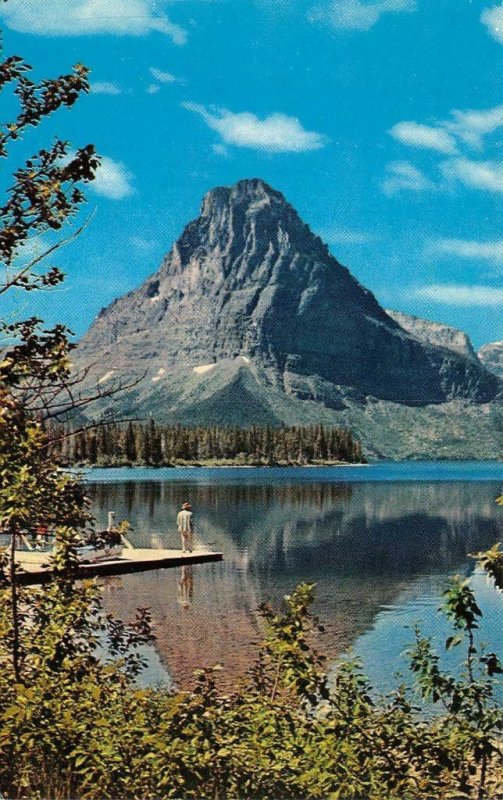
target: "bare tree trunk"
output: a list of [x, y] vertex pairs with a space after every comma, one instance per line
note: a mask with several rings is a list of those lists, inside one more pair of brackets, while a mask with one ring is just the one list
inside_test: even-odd
[[15, 558], [16, 550], [16, 542], [17, 530], [15, 527], [11, 532], [10, 563], [11, 604], [12, 618], [12, 662], [14, 674], [16, 682], [20, 682], [20, 662], [19, 629], [18, 604], [18, 590], [16, 568]]
[[477, 800], [482, 800], [487, 796], [485, 787], [487, 776], [487, 756], [484, 752], [482, 759], [481, 769], [477, 795]]

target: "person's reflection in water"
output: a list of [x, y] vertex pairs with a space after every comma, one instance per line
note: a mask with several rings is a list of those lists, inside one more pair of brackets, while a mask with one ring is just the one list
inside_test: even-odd
[[177, 601], [182, 608], [187, 609], [191, 606], [193, 594], [193, 567], [190, 565], [180, 567], [180, 578], [177, 587]]

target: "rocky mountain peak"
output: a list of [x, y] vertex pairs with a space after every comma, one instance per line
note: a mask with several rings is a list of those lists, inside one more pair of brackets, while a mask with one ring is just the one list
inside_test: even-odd
[[220, 261], [225, 278], [238, 271], [240, 280], [244, 277], [242, 266], [247, 265], [249, 274], [253, 277], [253, 269], [256, 264], [274, 263], [280, 255], [296, 251], [324, 260], [329, 257], [327, 246], [314, 234], [280, 192], [275, 190], [261, 179], [254, 178], [242, 180], [229, 187], [218, 187], [208, 192], [203, 200], [200, 216], [186, 227], [166, 261], [167, 272], [183, 269], [190, 264], [212, 254]]
[[291, 208], [282, 194], [268, 185], [264, 180], [257, 178], [244, 179], [229, 187], [217, 187], [209, 191], [204, 197], [201, 210], [201, 217], [207, 217], [230, 205], [236, 208], [245, 206], [252, 210], [267, 204], [278, 211], [282, 208], [287, 207]]
[[[499, 380], [481, 366], [461, 334], [386, 312], [366, 289], [341, 265], [282, 195], [259, 179], [246, 179], [228, 187], [218, 187], [205, 195], [200, 216], [188, 224], [158, 270], [137, 289], [104, 309], [78, 347], [82, 363], [87, 365], [98, 352], [112, 367], [101, 376], [149, 373], [142, 390], [152, 407], [168, 402], [166, 393], [178, 385], [183, 395], [187, 384], [197, 397], [214, 392], [197, 418], [216, 421], [221, 407], [250, 422], [263, 413], [271, 392], [290, 402], [311, 402], [316, 407], [338, 412], [368, 398], [413, 406], [439, 404], [461, 397], [473, 402], [490, 402], [499, 391]], [[266, 414], [279, 418], [271, 407]]]

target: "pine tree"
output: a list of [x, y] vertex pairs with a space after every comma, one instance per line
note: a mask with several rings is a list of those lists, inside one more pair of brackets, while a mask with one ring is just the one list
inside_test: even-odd
[[152, 465], [159, 466], [162, 460], [161, 440], [160, 433], [157, 429], [154, 420], [150, 418], [149, 425], [150, 453], [150, 458]]
[[148, 427], [141, 429], [141, 460], [143, 464], [147, 465], [151, 465], [151, 447], [150, 432]]
[[324, 427], [320, 424], [317, 429], [315, 442], [314, 455], [314, 459], [326, 460], [328, 455], [328, 451]]
[[126, 431], [124, 442], [124, 452], [127, 462], [135, 463], [137, 459], [137, 455], [136, 440], [132, 422], [129, 422]]

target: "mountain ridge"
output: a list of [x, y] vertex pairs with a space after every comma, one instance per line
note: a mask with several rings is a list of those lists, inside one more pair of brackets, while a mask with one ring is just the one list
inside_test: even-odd
[[290, 424], [317, 416], [338, 425], [342, 417], [363, 419], [371, 406], [384, 403], [412, 409], [462, 402], [472, 406], [499, 405], [502, 382], [482, 365], [464, 334], [396, 312], [387, 312], [333, 255], [279, 192], [259, 179], [246, 179], [230, 187], [217, 187], [204, 196], [200, 216], [188, 224], [159, 267], [142, 285], [102, 310], [76, 350], [77, 366], [90, 367], [97, 351], [108, 361], [110, 377], [91, 368], [95, 380], [102, 381], [149, 372], [141, 388], [119, 404], [122, 409], [133, 405], [165, 420], [176, 414], [183, 423], [195, 418], [200, 423], [225, 422], [218, 410], [226, 408], [233, 418], [251, 424], [254, 415]]
[[495, 374], [500, 378], [503, 379], [503, 341], [496, 341], [487, 344], [481, 347], [478, 352], [478, 358], [483, 363], [486, 368]]

